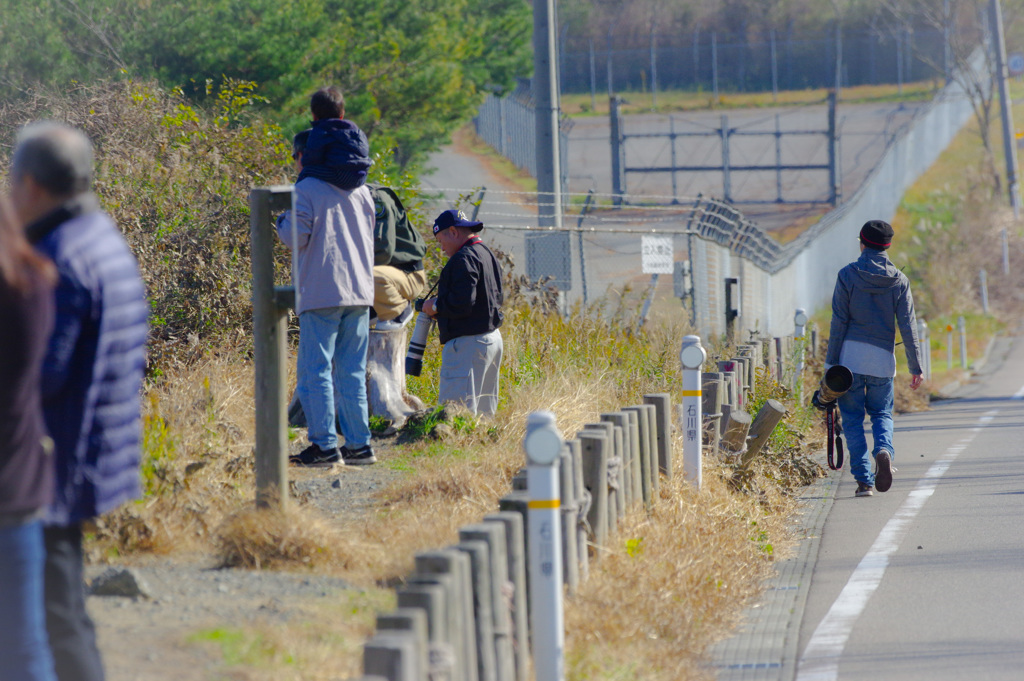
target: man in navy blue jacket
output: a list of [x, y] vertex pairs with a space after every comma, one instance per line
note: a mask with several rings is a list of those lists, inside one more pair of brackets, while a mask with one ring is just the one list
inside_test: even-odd
[[[896, 373], [895, 340], [897, 325], [903, 340], [912, 389], [916, 390], [922, 383], [921, 352], [917, 335], [914, 303], [908, 279], [889, 259], [886, 253], [892, 242], [894, 230], [886, 221], [872, 220], [864, 224], [859, 235], [861, 257], [840, 270], [834, 290], [829, 342], [825, 361], [826, 369], [838, 363], [850, 369], [854, 378], [851, 388], [837, 400], [848, 445], [851, 471], [858, 484], [856, 497], [873, 496], [873, 488], [885, 493], [891, 487], [894, 468], [893, 422], [894, 386], [893, 380]], [[876, 471], [871, 470], [864, 424], [866, 414], [870, 418]]]
[[43, 370], [43, 408], [48, 430], [54, 442], [56, 487], [44, 534], [46, 551], [45, 590], [48, 632], [60, 681], [98, 681], [105, 678], [92, 623], [86, 611], [82, 562], [82, 523], [111, 510], [140, 494], [139, 468], [141, 428], [140, 392], [145, 364], [148, 306], [136, 261], [114, 222], [102, 212], [92, 191], [93, 153], [87, 136], [75, 129], [49, 121], [23, 127], [18, 137], [11, 167], [12, 202], [33, 244], [56, 263], [60, 279], [56, 290], [56, 319]]

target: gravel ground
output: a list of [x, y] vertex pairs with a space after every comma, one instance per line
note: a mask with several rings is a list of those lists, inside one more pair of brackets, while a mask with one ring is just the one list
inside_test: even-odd
[[[97, 626], [98, 638], [109, 681], [198, 681], [247, 678], [226, 670], [211, 646], [198, 646], [188, 640], [198, 632], [219, 629], [234, 629], [244, 625], [283, 623], [293, 617], [300, 617], [304, 606], [312, 606], [326, 597], [336, 597], [350, 586], [342, 579], [320, 575], [216, 568], [208, 559], [149, 556], [140, 563], [86, 566], [86, 580], [91, 586], [100, 582], [99, 577], [111, 569], [130, 569], [147, 595], [141, 598], [90, 594], [86, 604]], [[336, 466], [326, 469], [288, 469], [294, 496], [322, 512], [325, 518], [346, 522], [374, 507], [374, 495], [402, 474], [387, 465], [387, 460], [397, 454], [392, 440], [373, 441], [378, 463], [370, 466]], [[306, 444], [303, 440], [291, 445], [297, 451]]]

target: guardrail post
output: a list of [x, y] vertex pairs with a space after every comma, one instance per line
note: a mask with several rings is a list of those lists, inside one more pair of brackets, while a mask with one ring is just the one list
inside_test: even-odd
[[701, 345], [699, 336], [689, 335], [683, 338], [680, 354], [680, 358], [683, 369], [682, 375], [683, 421], [682, 426], [684, 441], [683, 461], [684, 475], [700, 490], [702, 481], [702, 439], [701, 370], [707, 354]]
[[523, 445], [528, 460], [529, 524], [532, 638], [534, 653], [534, 665], [537, 681], [562, 681], [564, 677], [564, 633], [562, 583], [562, 573], [559, 465], [564, 443], [556, 425], [554, 413], [538, 410], [529, 415]]

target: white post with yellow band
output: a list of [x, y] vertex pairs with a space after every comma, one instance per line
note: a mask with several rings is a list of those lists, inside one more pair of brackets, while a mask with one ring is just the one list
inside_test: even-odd
[[528, 518], [528, 545], [530, 580], [530, 606], [535, 675], [536, 681], [564, 681], [563, 572], [561, 549], [560, 488], [559, 465], [564, 443], [556, 425], [554, 414], [548, 411], [535, 411], [528, 416], [523, 446], [527, 456]]
[[703, 365], [706, 360], [706, 353], [700, 342], [699, 336], [688, 335], [683, 338], [680, 353], [680, 359], [682, 366], [682, 409], [681, 424], [684, 442], [683, 447], [683, 467], [684, 475], [699, 491], [702, 483], [702, 420], [701, 375]]

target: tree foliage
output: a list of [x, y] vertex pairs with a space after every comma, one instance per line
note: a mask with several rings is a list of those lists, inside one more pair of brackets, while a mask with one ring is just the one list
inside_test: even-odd
[[255, 82], [266, 106], [288, 133], [306, 127], [309, 93], [323, 84], [339, 85], [347, 93], [347, 115], [367, 131], [374, 148], [386, 150], [401, 165], [413, 164], [444, 141], [454, 128], [472, 115], [486, 91], [506, 88], [531, 70], [531, 6], [528, 0], [164, 0], [155, 3], [126, 0], [0, 0], [0, 99], [9, 100], [37, 85], [63, 87], [122, 74], [128, 78], [155, 77], [167, 87], [179, 87], [191, 100], [209, 104], [210, 83], [220, 83], [222, 78]]

